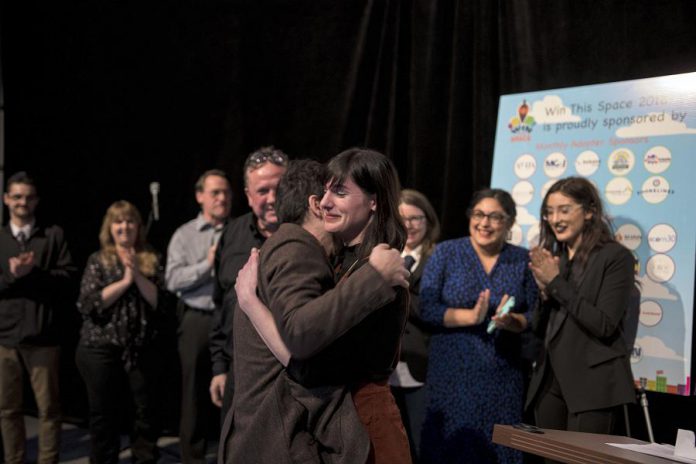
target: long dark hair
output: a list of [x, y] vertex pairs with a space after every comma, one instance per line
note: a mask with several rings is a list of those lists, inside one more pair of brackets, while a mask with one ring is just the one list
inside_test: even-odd
[[367, 227], [357, 251], [359, 257], [368, 256], [372, 249], [379, 243], [387, 243], [390, 247], [402, 250], [406, 239], [406, 230], [400, 218], [398, 209], [400, 194], [400, 184], [397, 172], [393, 164], [385, 155], [373, 150], [362, 148], [351, 148], [333, 157], [328, 164], [330, 186], [343, 183], [346, 179], [350, 179], [366, 193], [375, 196], [376, 208], [373, 219]]
[[[591, 212], [593, 217], [585, 221], [581, 233], [582, 238], [574, 258], [583, 269], [590, 254], [594, 249], [616, 240], [613, 235], [611, 223], [605, 214], [602, 202], [596, 187], [587, 179], [580, 177], [568, 177], [557, 181], [549, 189], [543, 200], [541, 208], [541, 217], [543, 217], [546, 209], [549, 196], [554, 193], [560, 193], [572, 199], [582, 207], [584, 213]], [[557, 241], [554, 233], [547, 221], [543, 221], [540, 230], [540, 245], [557, 256], [564, 249], [566, 245]]]

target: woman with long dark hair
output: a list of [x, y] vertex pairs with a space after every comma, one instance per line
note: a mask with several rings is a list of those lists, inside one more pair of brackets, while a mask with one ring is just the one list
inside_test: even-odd
[[120, 429], [122, 386], [125, 380], [130, 389], [128, 397], [134, 405], [135, 413], [131, 444], [134, 463], [154, 463], [157, 459], [156, 441], [159, 433], [153, 411], [154, 388], [153, 381], [156, 377], [156, 365], [162, 361], [153, 356], [153, 344], [164, 305], [163, 277], [158, 256], [145, 242], [141, 216], [135, 206], [126, 201], [117, 201], [108, 208], [99, 235], [101, 249], [89, 257], [83, 277], [77, 306], [83, 317], [80, 340], [76, 354], [76, 362], [87, 388], [90, 413], [91, 463], [117, 463], [120, 446]]
[[[406, 241], [406, 232], [399, 214], [400, 183], [395, 168], [388, 158], [373, 150], [354, 148], [345, 151], [331, 159], [328, 165], [330, 177], [321, 205], [324, 212], [324, 228], [342, 242], [343, 248], [338, 260], [337, 280], [345, 278], [366, 263], [373, 248], [379, 244], [386, 244], [393, 248], [402, 249]], [[375, 311], [341, 338], [341, 343], [333, 353], [340, 353], [346, 362], [338, 369], [349, 368], [343, 375], [351, 382], [353, 397], [358, 414], [370, 437], [371, 447], [368, 463], [407, 463], [411, 461], [408, 441], [400, 415], [387, 382], [398, 360], [400, 341], [408, 315], [407, 292], [399, 287], [397, 297], [393, 302]]]
[[528, 397], [528, 404], [533, 404], [537, 425], [545, 428], [610, 434], [620, 405], [634, 401], [635, 396], [626, 338], [625, 317], [635, 291], [634, 280], [634, 259], [631, 253], [614, 239], [597, 190], [589, 180], [578, 177], [570, 177], [557, 181], [547, 192], [541, 207], [542, 223], [539, 246], [532, 250], [530, 267], [541, 290], [535, 313], [535, 330], [544, 340], [545, 349], [534, 370]]

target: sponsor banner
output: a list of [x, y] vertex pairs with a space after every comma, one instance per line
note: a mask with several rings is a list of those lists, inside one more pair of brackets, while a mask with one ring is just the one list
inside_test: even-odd
[[639, 327], [631, 360], [635, 380], [650, 390], [686, 395], [692, 394], [690, 379], [696, 257], [696, 89], [696, 72], [654, 78], [502, 96], [500, 100], [491, 186], [509, 190], [517, 204], [517, 221], [509, 238], [512, 243], [528, 247], [536, 245], [539, 239], [540, 208], [543, 197], [554, 182], [566, 176], [583, 176], [592, 181], [601, 194], [615, 227], [616, 238], [636, 256], [636, 276], [641, 288]]

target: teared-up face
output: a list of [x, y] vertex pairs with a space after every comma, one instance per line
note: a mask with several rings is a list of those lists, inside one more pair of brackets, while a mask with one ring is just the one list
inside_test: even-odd
[[483, 249], [495, 250], [503, 245], [508, 231], [508, 217], [498, 200], [494, 198], [484, 198], [473, 207], [470, 213], [469, 230], [471, 238], [475, 245]]
[[543, 218], [548, 224], [555, 236], [557, 241], [565, 243], [572, 249], [577, 247], [582, 239], [582, 234], [585, 222], [592, 218], [593, 213], [589, 211], [585, 211], [582, 205], [578, 203], [571, 197], [559, 192], [554, 192], [548, 196], [543, 212]]
[[427, 233], [428, 223], [426, 216], [423, 210], [415, 206], [404, 203], [399, 204], [399, 212], [407, 232], [406, 249], [412, 250], [418, 247], [423, 241]]
[[196, 192], [196, 199], [200, 206], [204, 217], [209, 222], [216, 224], [223, 222], [229, 216], [232, 196], [228, 181], [223, 177], [215, 175], [210, 175], [205, 178], [203, 185], [203, 191]]
[[257, 219], [262, 229], [277, 225], [278, 219], [274, 206], [275, 206], [277, 186], [286, 169], [287, 168], [268, 162], [261, 166], [247, 173], [247, 184], [245, 191], [249, 205]]
[[351, 179], [347, 179], [342, 183], [327, 183], [327, 189], [321, 201], [321, 206], [324, 213], [324, 226], [327, 231], [335, 234], [344, 244], [353, 245], [361, 243], [366, 228], [372, 219], [373, 213], [376, 209], [376, 200], [374, 196], [366, 193]]
[[131, 217], [123, 216], [115, 219], [110, 226], [111, 235], [115, 245], [124, 248], [130, 248], [134, 246], [137, 238], [139, 224]]
[[39, 200], [35, 187], [32, 185], [20, 183], [13, 183], [3, 197], [4, 202], [8, 209], [11, 220], [19, 225], [30, 222], [34, 219], [35, 213]]

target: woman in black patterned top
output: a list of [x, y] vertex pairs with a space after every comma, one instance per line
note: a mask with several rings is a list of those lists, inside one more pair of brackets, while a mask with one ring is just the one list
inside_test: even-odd
[[99, 236], [101, 249], [90, 256], [83, 277], [77, 306], [83, 317], [80, 342], [76, 354], [76, 362], [86, 384], [90, 409], [90, 432], [92, 443], [91, 462], [106, 463], [117, 463], [120, 446], [119, 428], [122, 402], [120, 398], [124, 383], [128, 383], [130, 396], [135, 408], [135, 417], [131, 440], [134, 463], [157, 462], [156, 440], [159, 432], [153, 421], [152, 406], [154, 373], [157, 362], [154, 351], [154, 341], [165, 298], [160, 262], [157, 256], [145, 242], [141, 217], [136, 208], [129, 202], [119, 200], [109, 207], [103, 221]]

